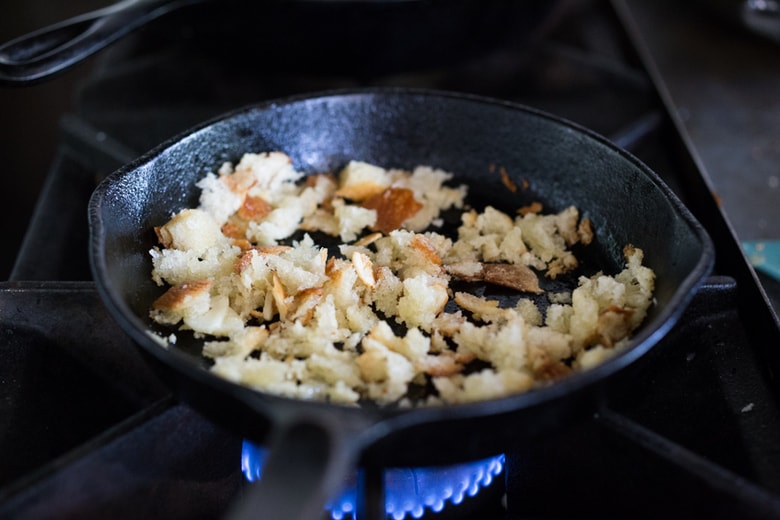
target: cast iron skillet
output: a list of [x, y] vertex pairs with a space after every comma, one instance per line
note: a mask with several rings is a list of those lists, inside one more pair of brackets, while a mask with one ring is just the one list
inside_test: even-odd
[[529, 36], [549, 17], [558, 2], [551, 0], [262, 0], [122, 0], [107, 7], [79, 15], [0, 44], [0, 84], [25, 85], [37, 83], [69, 68], [139, 29], [161, 22], [161, 28], [175, 39], [184, 37], [183, 26], [196, 32], [199, 45], [216, 38], [224, 46], [224, 58], [243, 56], [242, 66], [283, 67], [296, 71], [361, 74], [382, 72], [386, 74], [428, 66], [437, 66], [483, 52], [501, 43]]
[[[318, 517], [327, 498], [337, 491], [344, 474], [355, 467], [420, 466], [459, 462], [503, 452], [514, 442], [527, 442], [591, 411], [606, 378], [647, 352], [673, 325], [714, 263], [713, 247], [704, 230], [662, 181], [641, 162], [601, 137], [574, 124], [517, 104], [462, 94], [408, 89], [372, 89], [332, 92], [268, 102], [237, 111], [210, 122], [164, 144], [111, 175], [94, 191], [89, 208], [91, 265], [96, 285], [111, 314], [163, 373], [180, 398], [243, 435], [270, 446], [270, 455], [254, 501], [236, 511], [250, 514], [255, 504], [271, 518]], [[622, 248], [628, 242], [645, 250], [645, 262], [657, 275], [656, 304], [626, 351], [599, 367], [529, 393], [475, 404], [406, 410], [350, 407], [278, 397], [241, 387], [210, 374], [196, 344], [182, 344], [164, 349], [147, 332], [155, 328], [147, 317], [150, 304], [163, 290], [151, 282], [149, 249], [157, 243], [152, 228], [165, 222], [176, 210], [198, 204], [196, 181], [228, 160], [237, 161], [244, 152], [282, 150], [292, 157], [296, 167], [307, 172], [334, 171], [353, 158], [389, 167], [411, 167], [424, 163], [449, 170], [470, 186], [471, 200], [509, 211], [539, 199], [550, 212], [574, 204], [594, 223], [596, 260], [606, 272], [615, 273], [623, 263]], [[529, 190], [508, 191], [494, 167], [504, 167], [518, 186], [527, 179]]]

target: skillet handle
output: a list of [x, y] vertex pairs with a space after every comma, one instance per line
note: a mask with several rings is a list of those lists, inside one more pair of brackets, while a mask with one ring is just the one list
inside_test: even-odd
[[83, 14], [17, 38], [0, 46], [0, 83], [11, 85], [19, 85], [35, 83], [54, 74], [65, 70], [118, 40], [147, 23], [182, 6], [204, 0], [124, 0], [111, 6]]
[[270, 445], [260, 480], [249, 485], [245, 494], [228, 512], [226, 520], [241, 520], [268, 518], [291, 520], [322, 519], [328, 501], [340, 491], [346, 480], [355, 469], [359, 451], [358, 444], [326, 426], [305, 421], [277, 429]]

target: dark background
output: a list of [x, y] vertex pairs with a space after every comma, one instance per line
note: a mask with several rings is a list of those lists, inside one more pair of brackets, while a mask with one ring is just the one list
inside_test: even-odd
[[[0, 279], [5, 280], [9, 277], [17, 251], [21, 243], [38, 196], [55, 153], [61, 115], [72, 110], [74, 96], [80, 80], [88, 74], [94, 60], [90, 59], [57, 77], [36, 85], [20, 87], [0, 86], [0, 112], [2, 119], [0, 126], [0, 152], [3, 188], [0, 193]], [[0, 42], [4, 43], [12, 39], [37, 29], [79, 14], [111, 4], [110, 0], [71, 0], [54, 2], [41, 0], [12, 0], [4, 3], [0, 20]]]

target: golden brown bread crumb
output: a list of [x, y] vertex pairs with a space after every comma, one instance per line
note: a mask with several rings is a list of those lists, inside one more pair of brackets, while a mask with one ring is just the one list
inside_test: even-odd
[[414, 199], [414, 194], [410, 189], [389, 187], [380, 192], [365, 199], [362, 205], [365, 208], [375, 210], [377, 214], [376, 221], [370, 229], [386, 234], [396, 229], [399, 229], [406, 220], [412, 217], [424, 206]]
[[[591, 243], [593, 239], [594, 235], [591, 226], [591, 221], [587, 218], [583, 218], [580, 222], [577, 229], [579, 237], [580, 243], [587, 245]], [[630, 256], [628, 253], [626, 256]]]
[[260, 221], [272, 211], [274, 207], [261, 197], [257, 196], [247, 196], [236, 214], [243, 219], [249, 221]]
[[543, 205], [537, 201], [535, 201], [530, 204], [522, 207], [517, 210], [517, 214], [523, 215], [531, 213], [541, 213], [543, 209]]
[[171, 287], [152, 303], [152, 308], [158, 310], [179, 310], [185, 307], [190, 299], [207, 291], [211, 287], [212, 282], [208, 280], [194, 280], [194, 281], [182, 283]]
[[510, 177], [505, 167], [500, 167], [499, 170], [501, 177], [502, 182], [507, 188], [510, 192], [515, 193], [518, 188], [516, 184]]
[[539, 293], [543, 292], [539, 285], [538, 277], [535, 272], [526, 266], [521, 264], [493, 263], [475, 264], [449, 264], [446, 271], [453, 276], [464, 281], [475, 282], [482, 281], [516, 290], [520, 292]]

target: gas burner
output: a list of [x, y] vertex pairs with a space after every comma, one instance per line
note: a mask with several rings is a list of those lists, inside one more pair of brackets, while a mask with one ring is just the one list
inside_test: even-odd
[[[420, 519], [428, 512], [441, 513], [447, 505], [458, 506], [470, 497], [476, 497], [482, 489], [490, 486], [503, 471], [505, 458], [503, 454], [482, 460], [456, 465], [428, 468], [390, 468], [384, 472], [386, 511], [388, 516], [395, 520], [402, 520], [410, 518]], [[357, 508], [357, 474], [345, 484], [345, 489], [340, 496], [329, 503], [328, 507], [332, 520], [342, 520], [351, 518]], [[252, 482], [261, 479], [266, 451], [264, 447], [245, 440], [242, 447], [241, 468], [247, 481]]]

